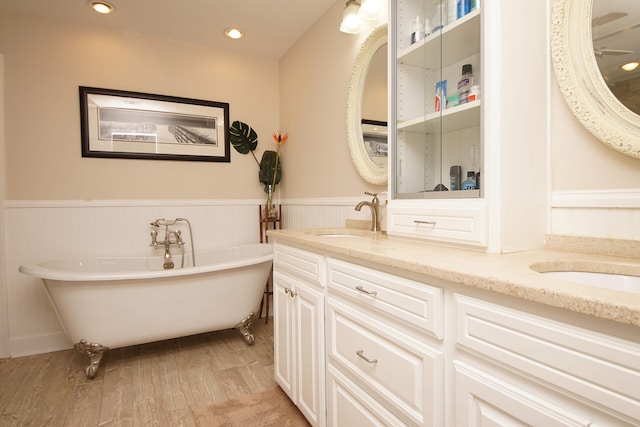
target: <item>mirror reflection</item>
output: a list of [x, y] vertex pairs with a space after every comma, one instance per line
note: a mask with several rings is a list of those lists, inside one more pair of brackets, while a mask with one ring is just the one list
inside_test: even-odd
[[592, 12], [592, 31], [593, 49], [597, 65], [604, 80], [613, 94], [622, 104], [635, 113], [640, 115], [640, 3], [636, 0], [594, 0]]
[[363, 143], [368, 156], [375, 165], [382, 168], [386, 168], [388, 151], [387, 120], [387, 44], [385, 44], [377, 50], [372, 59], [368, 69], [362, 99], [362, 127]]
[[388, 177], [387, 156], [387, 137], [386, 133], [387, 107], [387, 24], [382, 24], [374, 29], [363, 43], [355, 60], [347, 97], [346, 118], [347, 143], [353, 163], [361, 177], [367, 182], [378, 185], [385, 185]]

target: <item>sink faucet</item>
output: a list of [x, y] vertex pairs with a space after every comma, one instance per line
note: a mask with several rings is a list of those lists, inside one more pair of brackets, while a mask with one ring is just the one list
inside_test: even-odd
[[357, 204], [355, 208], [356, 211], [360, 211], [363, 205], [369, 206], [371, 212], [372, 218], [372, 224], [371, 231], [376, 232], [378, 231], [379, 227], [378, 211], [379, 205], [379, 201], [376, 193], [365, 192], [365, 194], [373, 197], [371, 202], [366, 201], [362, 201]]

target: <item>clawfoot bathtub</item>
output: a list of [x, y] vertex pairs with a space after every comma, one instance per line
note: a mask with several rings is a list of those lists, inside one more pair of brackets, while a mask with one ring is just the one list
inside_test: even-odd
[[85, 370], [86, 377], [92, 378], [96, 375], [103, 353], [110, 348], [115, 348], [224, 329], [238, 328], [248, 345], [253, 344], [254, 338], [249, 329], [255, 317], [254, 311], [260, 303], [271, 268], [273, 254], [271, 245], [252, 244], [218, 250], [197, 253], [198, 266], [163, 270], [161, 257], [141, 257], [49, 260], [21, 266], [20, 271], [25, 274], [40, 278], [65, 332], [77, 350], [90, 358]]

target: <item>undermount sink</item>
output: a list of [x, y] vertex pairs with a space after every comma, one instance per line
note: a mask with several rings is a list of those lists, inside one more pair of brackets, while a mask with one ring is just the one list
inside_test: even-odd
[[342, 238], [361, 237], [366, 234], [363, 232], [352, 230], [330, 229], [332, 230], [311, 230], [306, 233], [322, 237]]
[[603, 273], [590, 272], [570, 271], [550, 271], [542, 273], [548, 276], [594, 287], [636, 293], [640, 293], [640, 277], [619, 274]]

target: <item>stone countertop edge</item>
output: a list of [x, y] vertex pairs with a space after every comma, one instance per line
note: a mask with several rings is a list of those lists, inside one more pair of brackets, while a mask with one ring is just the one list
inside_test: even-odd
[[[326, 254], [340, 255], [380, 265], [381, 269], [387, 267], [402, 270], [506, 295], [616, 322], [640, 327], [640, 294], [597, 288], [546, 276], [537, 271], [582, 271], [605, 272], [640, 276], [640, 259], [565, 251], [556, 249], [541, 249], [503, 254], [494, 254], [388, 237], [386, 234], [369, 232], [361, 229], [332, 228], [328, 229], [293, 230], [269, 230], [268, 234], [274, 243], [290, 243], [309, 250], [317, 249]], [[321, 234], [343, 233], [353, 229], [359, 236], [346, 238], [322, 236]], [[531, 265], [536, 265], [537, 272], [532, 269]]]

